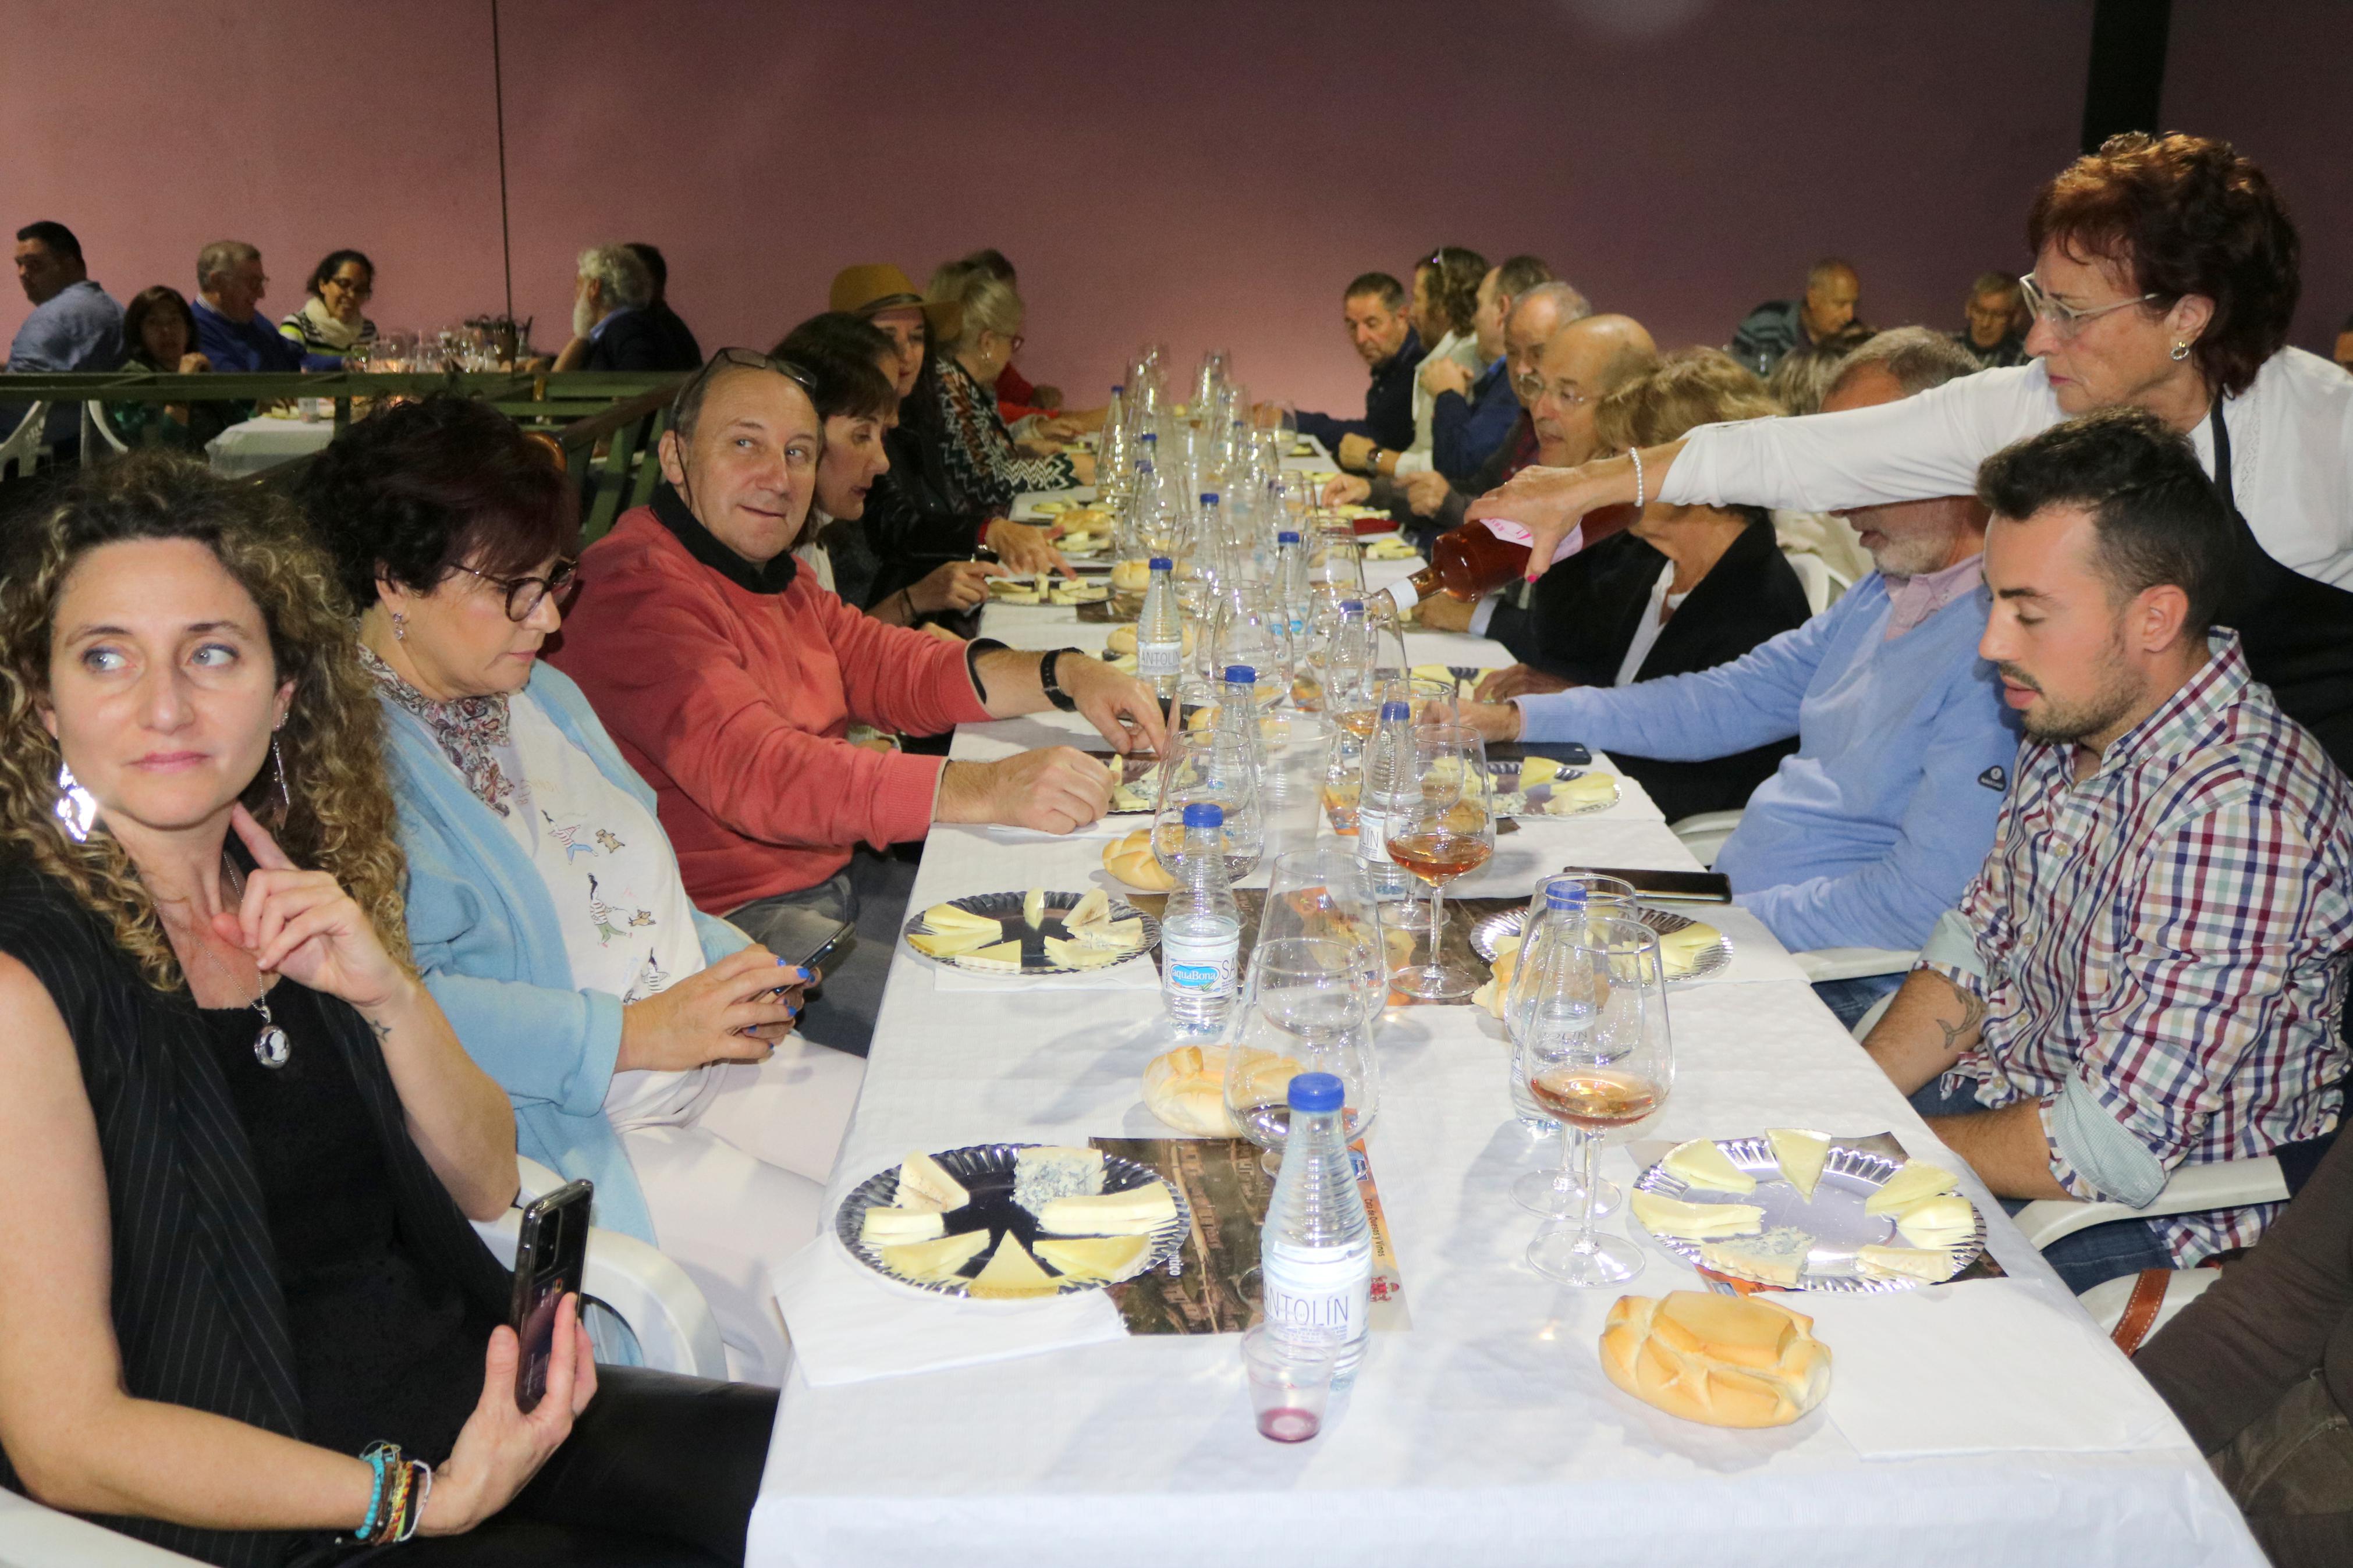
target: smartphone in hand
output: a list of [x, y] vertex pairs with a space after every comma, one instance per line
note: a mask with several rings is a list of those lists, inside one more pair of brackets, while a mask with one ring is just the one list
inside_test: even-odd
[[582, 1291], [594, 1184], [579, 1179], [541, 1197], [525, 1207], [514, 1265], [510, 1322], [521, 1341], [515, 1388], [516, 1407], [526, 1414], [533, 1410], [544, 1395], [558, 1305], [563, 1296]]

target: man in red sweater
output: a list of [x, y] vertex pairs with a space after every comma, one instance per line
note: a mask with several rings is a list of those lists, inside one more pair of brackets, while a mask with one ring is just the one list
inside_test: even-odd
[[823, 426], [806, 391], [765, 360], [723, 356], [682, 389], [659, 454], [667, 484], [583, 554], [580, 595], [551, 661], [579, 683], [627, 759], [653, 787], [690, 895], [788, 959], [807, 952], [841, 920], [857, 922], [859, 943], [834, 961], [800, 1025], [804, 1037], [863, 1055], [912, 882], [913, 865], [885, 854], [891, 844], [922, 838], [933, 821], [997, 823], [1064, 834], [1100, 818], [1109, 803], [1106, 768], [1073, 747], [1039, 749], [986, 763], [866, 749], [846, 739], [852, 721], [917, 734], [1057, 707], [1082, 712], [1118, 750], [1157, 749], [1166, 734], [1150, 689], [1074, 649], [1043, 654], [940, 637], [881, 623], [823, 590], [789, 553], [807, 518]]

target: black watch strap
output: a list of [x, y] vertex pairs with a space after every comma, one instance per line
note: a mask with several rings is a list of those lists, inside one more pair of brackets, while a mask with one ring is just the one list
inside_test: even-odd
[[1082, 649], [1067, 647], [1047, 652], [1041, 658], [1039, 668], [1040, 684], [1045, 696], [1056, 710], [1073, 712], [1078, 707], [1076, 700], [1060, 686], [1057, 677], [1057, 668], [1060, 658], [1065, 654], [1083, 654]]

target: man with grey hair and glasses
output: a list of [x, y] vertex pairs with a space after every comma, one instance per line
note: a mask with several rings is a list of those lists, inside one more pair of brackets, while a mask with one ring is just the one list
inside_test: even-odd
[[656, 372], [695, 370], [700, 361], [681, 358], [683, 349], [649, 309], [657, 292], [654, 277], [647, 263], [628, 245], [607, 242], [583, 250], [577, 261], [572, 339], [554, 363], [554, 371]]
[[268, 280], [259, 249], [247, 242], [221, 239], [202, 247], [196, 264], [197, 298], [192, 302], [197, 348], [218, 374], [292, 373], [301, 370], [301, 349], [282, 335], [257, 308], [266, 293]]

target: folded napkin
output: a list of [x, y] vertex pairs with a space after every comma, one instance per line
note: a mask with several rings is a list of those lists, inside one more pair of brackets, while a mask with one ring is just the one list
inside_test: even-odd
[[1159, 971], [1149, 954], [1100, 969], [1053, 974], [997, 974], [971, 972], [943, 963], [934, 963], [934, 988], [942, 992], [994, 992], [998, 993], [1050, 991], [1156, 991], [1159, 984]]
[[1833, 1379], [1826, 1407], [1841, 1431], [1865, 1459], [2018, 1450], [2107, 1451], [2189, 1442], [2174, 1415], [2123, 1355], [2074, 1302], [2054, 1300], [2026, 1281], [2003, 1278], [1876, 1295], [1808, 1294], [1786, 1303], [1815, 1319], [1814, 1334], [1832, 1350]]
[[813, 1386], [822, 1387], [979, 1363], [1122, 1338], [1125, 1332], [1118, 1310], [1104, 1289], [1085, 1290], [1037, 1301], [986, 1302], [928, 1295], [884, 1282], [849, 1256], [828, 1231], [776, 1266], [771, 1279], [801, 1375]]

